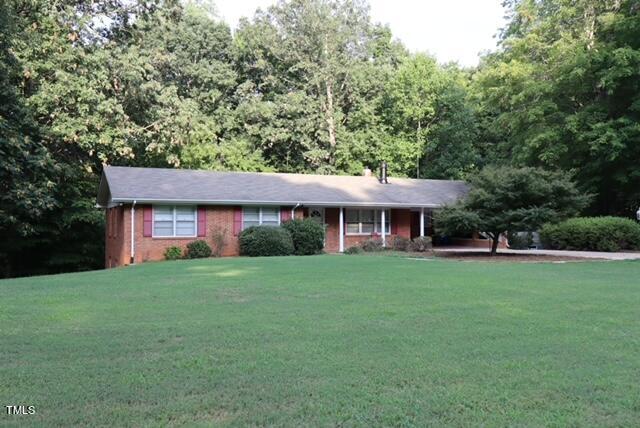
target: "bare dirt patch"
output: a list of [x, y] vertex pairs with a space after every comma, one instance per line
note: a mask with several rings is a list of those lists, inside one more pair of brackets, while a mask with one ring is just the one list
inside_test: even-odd
[[467, 261], [500, 262], [561, 262], [594, 261], [600, 261], [604, 259], [589, 258], [566, 256], [544, 255], [504, 253], [499, 253], [492, 257], [488, 252], [458, 252], [436, 251], [433, 253], [436, 257], [454, 260]]

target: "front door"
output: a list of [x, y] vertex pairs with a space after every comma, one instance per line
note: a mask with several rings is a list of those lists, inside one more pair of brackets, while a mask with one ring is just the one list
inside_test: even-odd
[[322, 226], [325, 232], [325, 238], [324, 242], [326, 243], [326, 230], [327, 228], [325, 224], [325, 212], [323, 207], [309, 207], [308, 212], [308, 218], [316, 222]]
[[325, 221], [324, 218], [324, 208], [322, 207], [309, 207], [308, 214], [309, 218], [313, 220], [319, 224], [324, 226]]

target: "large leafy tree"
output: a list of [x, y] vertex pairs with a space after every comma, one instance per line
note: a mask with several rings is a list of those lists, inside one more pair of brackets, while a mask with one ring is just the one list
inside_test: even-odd
[[57, 204], [53, 194], [57, 173], [56, 168], [50, 153], [42, 142], [38, 125], [25, 105], [18, 88], [22, 77], [22, 69], [20, 61], [14, 56], [12, 35], [18, 24], [9, 4], [3, 2], [0, 6], [0, 236], [0, 276], [10, 275], [17, 247], [21, 247], [35, 235], [39, 224], [45, 213]]
[[231, 56], [231, 34], [228, 26], [212, 18], [206, 10], [189, 3], [185, 8], [178, 2], [165, 2], [162, 7], [140, 15], [134, 23], [119, 31], [106, 47], [111, 59], [109, 74], [114, 83], [114, 98], [122, 108], [130, 124], [128, 142], [132, 152], [131, 163], [144, 165], [177, 166], [196, 168], [233, 169], [256, 169], [255, 162], [244, 163], [243, 159], [256, 159], [256, 154], [249, 151], [241, 143], [230, 148], [225, 133], [233, 106], [230, 97], [236, 86], [236, 77]]
[[605, 0], [596, 2], [589, 0], [521, 0], [506, 2], [512, 12], [511, 21], [502, 34], [500, 51], [485, 58], [474, 80], [474, 87], [479, 99], [484, 137], [495, 149], [489, 156], [519, 165], [530, 165], [574, 171], [580, 189], [595, 195], [591, 210], [600, 213], [631, 214], [640, 199], [640, 171], [637, 167], [640, 155], [640, 12], [636, 0]]
[[460, 233], [482, 232], [488, 235], [492, 241], [491, 255], [495, 255], [499, 242], [500, 235], [507, 232], [528, 231], [538, 230], [545, 222], [561, 220], [577, 214], [588, 203], [588, 197], [581, 194], [566, 174], [528, 167], [521, 168], [505, 167], [486, 167], [479, 173], [471, 177], [469, 193], [463, 200], [436, 213], [435, 224], [437, 232], [444, 235], [453, 235]]
[[392, 160], [387, 155], [386, 147], [390, 140], [389, 129], [382, 111], [387, 89], [387, 83], [392, 77], [402, 62], [408, 59], [409, 55], [399, 43], [394, 41], [388, 27], [374, 26], [370, 30], [369, 46], [370, 56], [369, 61], [360, 61], [353, 65], [350, 72], [351, 84], [345, 98], [345, 115], [339, 138], [340, 144], [336, 150], [336, 169], [341, 172], [351, 174], [361, 174], [364, 167], [369, 167], [373, 168], [379, 165], [382, 160]]
[[382, 156], [390, 162], [391, 171], [397, 173], [418, 178], [462, 178], [477, 166], [479, 161], [475, 148], [477, 132], [475, 128], [474, 113], [469, 102], [466, 87], [467, 76], [455, 66], [443, 67], [438, 64], [435, 59], [423, 54], [418, 54], [405, 60], [388, 80], [379, 113], [384, 119], [387, 126], [388, 142], [382, 150]]
[[[6, 261], [4, 274], [18, 274], [56, 271], [100, 266], [102, 217], [93, 207], [92, 199], [88, 199], [88, 189], [95, 190], [96, 178], [93, 172], [105, 156], [119, 152], [125, 145], [119, 137], [118, 111], [105, 92], [108, 82], [104, 74], [103, 54], [89, 47], [91, 37], [82, 38], [89, 29], [89, 17], [113, 7], [116, 3], [106, 2], [94, 9], [84, 3], [70, 2], [9, 2], [2, 4], [3, 25], [1, 29], [3, 65], [2, 95], [4, 99], [1, 168], [3, 172], [3, 197], [2, 252]], [[90, 248], [83, 248], [86, 242]]]
[[3, 2], [1, 13], [0, 44], [3, 72], [1, 78], [3, 102], [0, 170], [2, 175], [2, 217], [3, 243], [0, 249], [8, 270], [14, 274], [94, 268], [102, 265], [103, 214], [95, 208], [95, 193], [102, 163], [246, 169], [261, 168], [259, 157], [243, 145], [221, 139], [230, 108], [229, 96], [235, 87], [235, 74], [229, 52], [231, 37], [228, 27], [208, 17], [202, 9], [182, 6], [178, 1], [127, 1], [85, 2], [69, 1], [49, 2], [37, 0], [30, 2]]
[[294, 0], [287, 2], [281, 2], [265, 11], [258, 11], [252, 20], [242, 22], [234, 40], [238, 65], [243, 81], [237, 90], [238, 108], [237, 134], [246, 134], [262, 151], [269, 164], [276, 168], [291, 171], [312, 170], [322, 172], [334, 172], [340, 169], [352, 171], [360, 165], [350, 155], [352, 144], [358, 146], [363, 137], [352, 140], [352, 134], [362, 129], [355, 130], [354, 122], [377, 125], [366, 112], [375, 110], [374, 101], [379, 95], [382, 88], [379, 81], [374, 80], [395, 64], [403, 52], [391, 39], [386, 29], [371, 24], [366, 3], [354, 0], [335, 1], [321, 0]]

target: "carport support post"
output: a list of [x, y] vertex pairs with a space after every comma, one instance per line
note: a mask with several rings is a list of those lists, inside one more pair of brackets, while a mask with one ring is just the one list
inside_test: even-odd
[[424, 237], [424, 207], [422, 207], [420, 213], [420, 237]]
[[386, 214], [386, 210], [382, 208], [381, 215], [381, 219], [382, 239], [382, 246], [386, 248], [386, 217], [385, 219]]
[[339, 217], [339, 252], [344, 252], [344, 208], [340, 206]]

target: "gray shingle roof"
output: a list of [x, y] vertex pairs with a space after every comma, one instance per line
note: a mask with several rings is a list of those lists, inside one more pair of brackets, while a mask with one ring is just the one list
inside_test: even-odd
[[438, 207], [452, 202], [465, 195], [468, 189], [466, 183], [461, 181], [410, 179], [389, 177], [388, 184], [381, 184], [376, 177], [299, 174], [228, 172], [170, 169], [122, 167], [105, 166], [98, 196], [98, 205], [103, 206], [121, 202], [156, 203], [166, 202], [183, 203], [205, 203], [227, 205], [256, 204], [290, 205], [353, 206], [426, 207]]

